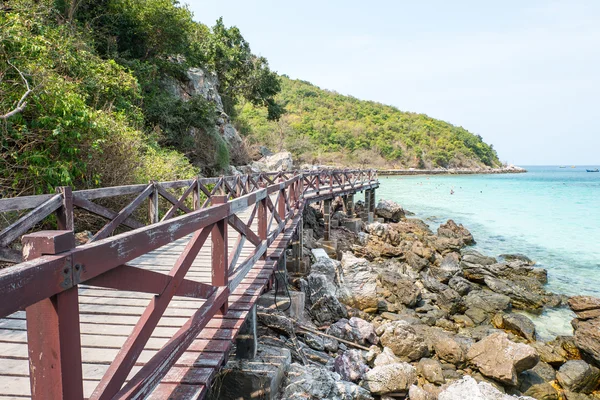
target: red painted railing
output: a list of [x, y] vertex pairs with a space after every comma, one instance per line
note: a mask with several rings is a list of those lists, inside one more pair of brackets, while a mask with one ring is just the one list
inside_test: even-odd
[[[306, 202], [377, 187], [377, 177], [374, 171], [320, 171], [249, 175], [136, 185], [78, 191], [60, 188], [57, 194], [0, 200], [0, 213], [26, 208], [33, 210], [0, 232], [0, 244], [7, 250], [9, 244], [50, 214], [56, 213], [59, 230], [34, 232], [23, 236], [23, 262], [0, 271], [0, 316], [4, 317], [20, 310], [26, 310], [32, 399], [83, 399], [78, 292], [78, 284], [155, 294], [90, 398], [98, 399], [142, 397], [151, 392], [215, 314], [227, 312], [228, 298], [258, 260], [265, 257], [268, 248], [303, 209]], [[152, 358], [123, 386], [137, 360], [174, 295], [207, 300]], [[128, 265], [130, 261], [188, 235], [193, 235], [168, 274], [164, 274]], [[73, 232], [75, 206], [106, 218], [108, 222], [95, 232], [86, 244], [76, 247]], [[207, 284], [186, 279], [186, 275], [198, 253], [205, 246], [210, 247], [212, 282]], [[95, 199], [125, 195], [135, 197], [117, 212], [91, 201]], [[144, 203], [148, 204], [148, 226], [134, 218], [134, 212]], [[232, 252], [228, 251], [228, 225], [239, 234]], [[247, 241], [253, 246], [253, 252], [240, 262], [241, 251]], [[252, 210], [247, 223], [235, 214], [246, 209]], [[161, 210], [157, 203], [160, 195], [170, 206]], [[116, 229], [132, 229], [112, 236]], [[168, 190], [181, 190], [178, 197]]]

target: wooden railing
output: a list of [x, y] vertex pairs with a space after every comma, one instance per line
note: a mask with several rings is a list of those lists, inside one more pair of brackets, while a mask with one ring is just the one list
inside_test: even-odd
[[[23, 262], [0, 271], [0, 318], [21, 310], [26, 310], [32, 395], [34, 399], [83, 399], [78, 292], [78, 284], [155, 294], [90, 398], [98, 399], [142, 397], [150, 392], [216, 313], [226, 313], [229, 297], [258, 260], [266, 256], [268, 248], [302, 211], [306, 202], [377, 187], [377, 175], [372, 171], [306, 171], [190, 180], [77, 191], [61, 187], [56, 194], [0, 200], [0, 211], [32, 210], [0, 232], [0, 243], [7, 255], [8, 245], [52, 213], [56, 213], [58, 230], [34, 232], [23, 236]], [[174, 295], [207, 300], [161, 349], [123, 386], [137, 360]], [[168, 274], [131, 266], [128, 262], [188, 235], [193, 235]], [[75, 247], [73, 231], [75, 206], [108, 219], [85, 244]], [[186, 279], [186, 274], [202, 247], [210, 247], [212, 282], [208, 284]], [[125, 195], [134, 196], [118, 213], [91, 200]], [[148, 203], [148, 221], [146, 225], [133, 217], [135, 210]], [[232, 251], [228, 247], [228, 225], [239, 234]], [[245, 242], [251, 243], [252, 253], [239, 262]], [[252, 210], [246, 223], [235, 214], [247, 209]], [[160, 196], [171, 205], [161, 210], [156, 202]], [[132, 230], [114, 234], [118, 227]], [[182, 190], [178, 197], [168, 190]]]

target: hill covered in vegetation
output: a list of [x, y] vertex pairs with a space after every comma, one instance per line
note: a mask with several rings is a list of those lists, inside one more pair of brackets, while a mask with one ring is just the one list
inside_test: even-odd
[[265, 112], [249, 103], [238, 105], [238, 120], [242, 132], [247, 135], [256, 143], [272, 143], [278, 148], [286, 148], [305, 162], [362, 166], [367, 165], [388, 168], [413, 167], [418, 168], [499, 166], [500, 162], [493, 147], [485, 143], [480, 136], [473, 134], [461, 127], [420, 114], [401, 111], [394, 107], [370, 101], [365, 101], [323, 89], [304, 81], [290, 79], [284, 76], [281, 80], [281, 92], [274, 98], [285, 106], [285, 114], [277, 121], [269, 121]]

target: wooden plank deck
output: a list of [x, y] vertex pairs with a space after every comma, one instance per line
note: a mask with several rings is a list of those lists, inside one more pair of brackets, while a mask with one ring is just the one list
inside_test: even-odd
[[[274, 262], [259, 261], [230, 296], [229, 311], [225, 316], [215, 316], [202, 331], [165, 377], [150, 398], [161, 399], [179, 395], [189, 398], [202, 397], [211, 379], [226, 360], [234, 339], [246, 316], [268, 281], [274, 267]], [[79, 303], [84, 385], [84, 396], [88, 399], [131, 332], [153, 295], [144, 293], [123, 291], [79, 285]], [[30, 389], [25, 311], [20, 311], [0, 320], [0, 400], [30, 398]], [[128, 380], [164, 345], [204, 302], [204, 300], [175, 296], [171, 302], [129, 375]], [[163, 273], [168, 273], [190, 239], [190, 235], [142, 256], [128, 263], [133, 266]], [[211, 245], [206, 245], [201, 249], [185, 279], [211, 284]], [[249, 241], [245, 240], [237, 266], [256, 249]], [[230, 225], [228, 231], [229, 253], [235, 247], [239, 234]], [[247, 224], [253, 206], [236, 214]], [[252, 229], [256, 231], [256, 217]], [[274, 222], [270, 230], [277, 228]]]

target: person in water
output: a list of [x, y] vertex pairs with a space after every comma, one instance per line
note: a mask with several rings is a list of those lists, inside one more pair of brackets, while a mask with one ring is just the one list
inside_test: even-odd
[[453, 195], [454, 194], [454, 190], [452, 189], [451, 188], [450, 194]]

